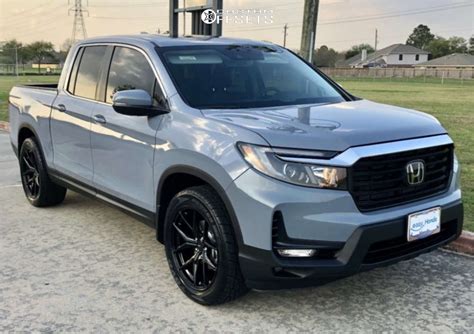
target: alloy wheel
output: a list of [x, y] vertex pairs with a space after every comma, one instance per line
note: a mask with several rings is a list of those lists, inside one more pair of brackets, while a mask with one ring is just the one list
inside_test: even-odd
[[33, 200], [39, 197], [40, 190], [40, 175], [38, 167], [38, 163], [34, 152], [30, 149], [26, 149], [23, 153], [20, 160], [22, 181], [28, 197]]
[[176, 215], [173, 221], [171, 250], [173, 261], [177, 269], [180, 280], [189, 288], [199, 291], [205, 291], [211, 287], [216, 277], [218, 268], [218, 250], [217, 246], [216, 233], [212, 225], [197, 210], [190, 208], [182, 208]]

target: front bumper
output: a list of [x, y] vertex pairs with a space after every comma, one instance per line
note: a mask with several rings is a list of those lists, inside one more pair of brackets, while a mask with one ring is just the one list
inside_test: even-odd
[[248, 287], [262, 290], [269, 289], [287, 288], [321, 284], [362, 271], [408, 259], [433, 250], [456, 239], [462, 231], [463, 221], [463, 206], [460, 200], [449, 205], [442, 207], [441, 224], [441, 232], [424, 239], [411, 242], [406, 242], [407, 228], [407, 217], [403, 216], [397, 219], [359, 226], [345, 243], [335, 242], [312, 242], [309, 246], [322, 249], [332, 248], [337, 250], [332, 259], [281, 258], [274, 251], [245, 246], [241, 247], [240, 254], [240, 265]]
[[[462, 229], [463, 217], [461, 197], [459, 164], [455, 161], [453, 165], [451, 181], [445, 192], [411, 202], [402, 203], [392, 207], [362, 212], [358, 208], [351, 194], [347, 191], [331, 189], [319, 189], [299, 186], [279, 181], [259, 173], [251, 168], [242, 174], [227, 187], [226, 192], [235, 214], [234, 225], [238, 243], [241, 268], [249, 286], [254, 288], [265, 289], [319, 283], [350, 275], [356, 272], [406, 259], [436, 248], [455, 239]], [[451, 144], [451, 139], [445, 135], [352, 148], [325, 162], [330, 165], [350, 167], [361, 158]], [[410, 214], [423, 211], [435, 207], [442, 207], [442, 232], [419, 242], [406, 243], [407, 218]], [[309, 259], [281, 258], [274, 251], [278, 248], [317, 248], [321, 250], [320, 256]], [[275, 224], [284, 226], [284, 237], [280, 240], [274, 238]], [[280, 219], [283, 223], [274, 223]]]

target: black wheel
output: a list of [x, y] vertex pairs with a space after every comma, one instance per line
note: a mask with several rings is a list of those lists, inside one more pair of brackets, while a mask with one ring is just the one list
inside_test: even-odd
[[238, 251], [232, 227], [223, 203], [211, 188], [207, 186], [197, 186], [182, 191], [173, 198], [168, 208], [165, 221], [165, 244], [167, 257], [170, 268], [176, 282], [183, 292], [193, 300], [201, 304], [208, 305], [218, 304], [230, 301], [244, 294], [247, 290], [240, 269], [238, 261]]
[[66, 188], [55, 184], [49, 178], [42, 155], [38, 146], [33, 138], [26, 138], [22, 144], [19, 155], [20, 170], [22, 183], [25, 194], [28, 200], [32, 205], [37, 207], [57, 205], [64, 200], [66, 193]]

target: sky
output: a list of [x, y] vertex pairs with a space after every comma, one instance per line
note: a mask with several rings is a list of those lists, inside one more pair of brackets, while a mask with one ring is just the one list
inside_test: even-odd
[[[411, 32], [418, 24], [427, 24], [433, 33], [444, 37], [461, 36], [467, 39], [474, 34], [474, 0], [321, 0], [316, 37], [316, 47], [326, 45], [340, 51], [345, 50], [356, 44], [365, 43], [374, 44], [376, 28], [378, 32], [378, 44], [380, 48], [396, 43], [404, 43]], [[14, 38], [24, 43], [40, 40], [51, 41], [58, 49], [72, 34], [74, 15], [68, 15], [69, 7], [68, 0], [0, 0], [0, 42]], [[116, 34], [156, 33], [158, 29], [162, 32], [168, 30], [168, 0], [81, 0], [85, 9], [84, 20], [88, 37]], [[223, 26], [223, 36], [257, 39], [283, 44], [283, 26], [288, 23], [287, 47], [299, 50], [300, 42], [304, 0], [224, 0], [224, 10], [262, 10], [261, 20], [258, 25], [256, 14], [249, 15], [249, 23], [232, 22], [233, 18], [229, 14], [229, 22]], [[190, 15], [187, 15], [187, 34], [189, 34], [189, 23]]]

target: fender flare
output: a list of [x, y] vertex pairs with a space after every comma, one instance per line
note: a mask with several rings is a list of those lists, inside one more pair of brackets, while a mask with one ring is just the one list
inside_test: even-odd
[[243, 243], [243, 239], [239, 223], [233, 207], [229, 198], [227, 195], [225, 190], [211, 175], [204, 171], [195, 167], [186, 165], [176, 165], [165, 170], [161, 176], [158, 184], [156, 198], [156, 206], [157, 204], [155, 219], [156, 233], [157, 240], [162, 241], [163, 239], [163, 222], [159, 222], [160, 211], [160, 196], [162, 192], [162, 188], [165, 181], [170, 175], [178, 173], [189, 174], [202, 180], [211, 186], [216, 192], [222, 200], [229, 215], [239, 249]]
[[38, 134], [32, 125], [26, 122], [22, 122], [18, 128], [17, 139], [17, 156], [19, 156], [21, 148], [19, 138], [21, 131], [26, 128], [26, 129], [30, 130], [33, 134], [36, 142], [39, 147], [42, 158], [47, 168], [47, 162], [45, 158], [43, 149], [40, 138]]

